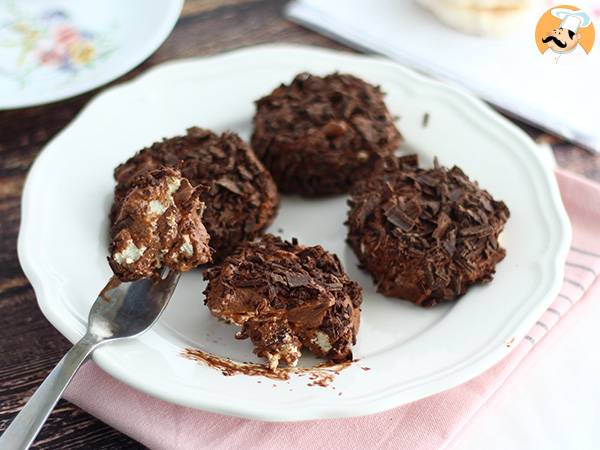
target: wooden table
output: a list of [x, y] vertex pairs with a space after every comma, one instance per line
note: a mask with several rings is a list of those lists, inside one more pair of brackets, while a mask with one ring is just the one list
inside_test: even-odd
[[[38, 309], [33, 291], [18, 262], [16, 246], [20, 215], [20, 199], [25, 176], [34, 159], [46, 143], [72, 119], [101, 88], [93, 92], [51, 105], [14, 111], [0, 112], [0, 430], [4, 429], [39, 384], [70, 346], [69, 342], [52, 327]], [[343, 46], [289, 22], [282, 17], [283, 0], [188, 0], [178, 23], [171, 35], [152, 57], [137, 68], [112, 84], [131, 78], [155, 65], [172, 59], [212, 54], [249, 45], [271, 42], [292, 42], [339, 48]], [[141, 445], [65, 401], [60, 401], [36, 442], [35, 447], [64, 449], [81, 448], [141, 448]], [[593, 156], [578, 148], [524, 126], [527, 132], [535, 138], [552, 144], [557, 161], [560, 165], [600, 182], [600, 156]]]

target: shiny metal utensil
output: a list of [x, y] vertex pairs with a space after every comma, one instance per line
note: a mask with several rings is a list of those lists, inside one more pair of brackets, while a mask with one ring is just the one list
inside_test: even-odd
[[59, 362], [6, 430], [0, 437], [0, 450], [14, 450], [27, 449], [31, 444], [76, 372], [82, 364], [98, 346], [113, 341], [137, 336], [150, 328], [162, 313], [177, 285], [181, 273], [165, 270], [157, 281], [146, 279], [128, 283], [123, 283], [113, 277], [100, 293], [90, 311], [86, 333]]

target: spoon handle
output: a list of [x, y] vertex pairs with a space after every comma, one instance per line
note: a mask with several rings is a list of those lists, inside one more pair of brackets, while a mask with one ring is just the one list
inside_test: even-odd
[[60, 398], [69, 383], [81, 365], [100, 342], [90, 336], [86, 335], [70, 349], [51, 372], [32, 396], [13, 421], [0, 437], [0, 448], [8, 450], [25, 450], [30, 446], [49, 415]]

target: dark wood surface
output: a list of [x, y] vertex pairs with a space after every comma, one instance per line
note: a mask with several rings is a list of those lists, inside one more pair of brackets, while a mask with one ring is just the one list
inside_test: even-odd
[[[71, 345], [49, 323], [38, 309], [33, 291], [19, 266], [16, 247], [20, 216], [20, 200], [24, 179], [31, 164], [44, 145], [71, 120], [101, 88], [93, 92], [51, 105], [27, 109], [0, 112], [0, 430], [4, 429], [51, 369]], [[111, 85], [130, 78], [152, 66], [171, 59], [212, 54], [231, 49], [267, 42], [294, 42], [338, 48], [345, 47], [287, 21], [281, 16], [285, 0], [188, 0], [185, 5], [182, 15], [172, 34], [156, 53], [140, 66]], [[35, 448], [62, 449], [89, 448], [141, 448], [139, 444], [113, 429], [66, 401], [61, 401], [51, 416], [35, 444]], [[558, 164], [600, 182], [600, 158], [529, 127], [523, 128], [536, 139], [552, 144]]]

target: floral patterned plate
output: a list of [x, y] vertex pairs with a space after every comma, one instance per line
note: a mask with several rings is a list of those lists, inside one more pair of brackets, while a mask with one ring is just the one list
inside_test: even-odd
[[109, 82], [135, 67], [155, 51], [171, 31], [180, 13], [183, 0], [164, 0], [160, 2], [145, 2], [141, 0], [129, 0], [125, 2], [117, 0], [80, 0], [76, 2], [65, 0], [30, 0], [24, 3], [13, 0], [1, 0], [0, 5], [0, 109], [11, 109], [48, 103], [77, 95]]

